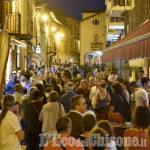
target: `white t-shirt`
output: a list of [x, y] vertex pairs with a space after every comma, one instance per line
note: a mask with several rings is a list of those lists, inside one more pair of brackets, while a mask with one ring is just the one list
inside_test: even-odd
[[0, 126], [0, 150], [21, 150], [21, 147], [20, 142], [17, 135], [15, 133], [19, 131], [20, 129], [21, 131], [21, 127], [18, 119], [16, 115], [10, 111], [8, 111]]
[[136, 96], [136, 107], [140, 106], [144, 106], [144, 103], [142, 102], [146, 101], [147, 105], [149, 105], [148, 94], [145, 89], [141, 88], [137, 91]]

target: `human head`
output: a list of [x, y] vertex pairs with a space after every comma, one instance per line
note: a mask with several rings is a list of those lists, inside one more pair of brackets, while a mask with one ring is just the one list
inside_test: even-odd
[[144, 76], [144, 70], [140, 70], [139, 73], [139, 77], [141, 80]]
[[41, 73], [40, 78], [40, 80], [43, 81], [43, 75]]
[[[106, 132], [102, 129], [98, 128], [100, 127], [95, 127], [95, 129], [94, 127], [90, 133], [89, 138], [89, 149], [92, 150], [104, 150], [106, 147], [106, 145], [103, 145], [106, 143], [105, 138], [105, 136]], [[101, 137], [96, 136], [98, 135]], [[98, 142], [100, 141], [103, 143]], [[99, 139], [102, 138], [102, 140]], [[94, 139], [94, 144], [93, 142]], [[95, 138], [96, 137], [98, 138]]]
[[49, 71], [47, 69], [45, 72], [45, 76], [48, 77], [49, 77]]
[[15, 102], [14, 109], [13, 108], [13, 113], [17, 114], [15, 115], [20, 114], [21, 110], [21, 106], [19, 102]]
[[89, 77], [89, 84], [91, 87], [95, 85], [95, 81], [94, 77]]
[[17, 79], [17, 74], [16, 73], [12, 73], [11, 77], [12, 75], [12, 80], [16, 81]]
[[133, 81], [129, 83], [129, 87], [132, 92], [134, 92], [136, 89], [136, 83], [137, 82]]
[[77, 78], [81, 80], [82, 79], [82, 75], [81, 74], [77, 74]]
[[70, 119], [66, 117], [62, 117], [58, 119], [56, 123], [56, 127], [57, 133], [66, 133], [70, 135], [71, 133], [72, 128], [72, 124]]
[[77, 111], [83, 114], [85, 112], [86, 112], [87, 105], [82, 95], [76, 95], [78, 96], [73, 96], [71, 99], [71, 107], [72, 109]]
[[83, 95], [84, 93], [84, 88], [80, 87], [79, 86], [76, 90], [76, 94], [79, 95]]
[[82, 123], [82, 127], [83, 125], [84, 132], [90, 132], [93, 128], [94, 127], [96, 126], [96, 121], [95, 117], [91, 114], [85, 114], [87, 115], [83, 116]]
[[133, 118], [132, 123], [134, 128], [143, 129], [143, 130], [147, 129], [150, 125], [150, 112], [149, 108], [148, 108], [145, 106], [140, 106], [136, 108]]
[[14, 87], [15, 92], [19, 92], [21, 94], [23, 91], [22, 85], [20, 84], [16, 84]]
[[38, 88], [37, 89], [43, 92], [44, 92], [44, 88], [42, 84], [37, 84], [34, 86]]
[[36, 100], [42, 101], [43, 99], [43, 92], [39, 90], [36, 90], [33, 95], [33, 99]]
[[109, 135], [109, 137], [112, 137], [113, 135], [113, 131], [110, 124], [107, 120], [102, 120], [98, 122], [98, 127], [101, 128], [106, 131]]
[[71, 82], [67, 82], [65, 86], [65, 91], [66, 93], [69, 92], [73, 91], [74, 87], [73, 83]]
[[119, 83], [122, 89], [122, 90], [126, 90], [126, 85], [124, 79], [120, 78], [117, 79], [117, 80]]
[[61, 71], [61, 79], [63, 79], [65, 74], [65, 72], [63, 71]]
[[117, 74], [116, 71], [110, 71], [109, 76], [109, 80], [110, 82], [114, 82], [117, 78]]
[[50, 79], [51, 78], [53, 78], [53, 73], [51, 71], [49, 74]]
[[51, 93], [50, 91], [49, 98], [50, 102], [58, 102], [59, 98], [59, 96], [58, 92], [54, 91], [52, 91]]
[[15, 102], [15, 100], [13, 96], [9, 94], [5, 96], [4, 97], [3, 104], [3, 108], [1, 113], [0, 114], [0, 126], [2, 122], [6, 115], [8, 111], [8, 110], [13, 111], [14, 106]]
[[88, 83], [85, 81], [83, 81], [82, 84], [82, 86], [84, 90], [88, 89]]
[[33, 75], [34, 78], [38, 77], [37, 76], [37, 72], [34, 72]]
[[101, 84], [100, 83], [98, 87], [100, 92], [101, 93], [107, 92], [106, 91], [106, 84], [102, 83]]
[[45, 93], [49, 93], [53, 90], [49, 87], [48, 87], [45, 89]]
[[24, 86], [22, 89], [23, 89], [22, 93], [23, 95], [27, 94], [27, 90]]
[[24, 74], [24, 79], [25, 81], [29, 81], [30, 79], [30, 78], [29, 74]]
[[99, 77], [95, 77], [95, 86], [98, 87], [100, 83], [100, 78]]
[[21, 77], [22, 75], [22, 71], [20, 69], [18, 72], [18, 76]]
[[112, 88], [114, 93], [119, 94], [123, 94], [123, 91], [119, 83], [118, 82], [114, 82], [116, 83], [113, 83]]
[[149, 78], [145, 77], [144, 76], [141, 80], [142, 86], [144, 89], [148, 89], [149, 87], [149, 82], [150, 82]]
[[34, 86], [30, 88], [29, 91], [30, 96], [33, 97], [34, 92], [37, 90], [37, 87]]
[[23, 82], [24, 82], [24, 76], [21, 76], [20, 81]]
[[80, 83], [81, 80], [77, 78], [74, 78], [74, 85], [76, 88], [79, 87]]

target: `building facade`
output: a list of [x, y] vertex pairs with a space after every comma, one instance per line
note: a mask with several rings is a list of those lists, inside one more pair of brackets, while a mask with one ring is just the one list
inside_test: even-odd
[[96, 11], [92, 11], [86, 10], [88, 11], [83, 11], [82, 14], [83, 18], [81, 22], [80, 21], [81, 35], [81, 43], [80, 60], [80, 64], [89, 64], [91, 65], [96, 64], [100, 64], [101, 60], [102, 52], [104, 48], [105, 50], [106, 44], [105, 38], [106, 34], [106, 30], [105, 17], [105, 10]]

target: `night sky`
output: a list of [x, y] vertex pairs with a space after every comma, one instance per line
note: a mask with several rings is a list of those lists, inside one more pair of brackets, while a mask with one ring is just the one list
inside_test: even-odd
[[79, 20], [81, 20], [81, 12], [82, 10], [86, 10], [88, 9], [93, 10], [104, 9], [105, 7], [105, 0], [43, 0], [43, 2], [47, 2], [48, 4], [48, 8], [52, 8], [53, 9], [57, 8], [63, 10], [64, 10], [65, 14], [68, 16], [72, 16]]

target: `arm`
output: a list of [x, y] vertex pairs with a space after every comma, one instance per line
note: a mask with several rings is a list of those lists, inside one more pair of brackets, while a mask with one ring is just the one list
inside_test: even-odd
[[148, 107], [149, 109], [149, 104], [147, 104], [147, 100], [144, 100], [143, 102], [144, 106]]
[[6, 86], [6, 87], [3, 91], [4, 95], [6, 93], [10, 86], [10, 80], [7, 85]]
[[24, 140], [24, 131], [22, 129], [18, 131], [17, 130], [16, 135], [17, 135], [19, 140], [22, 141]]

